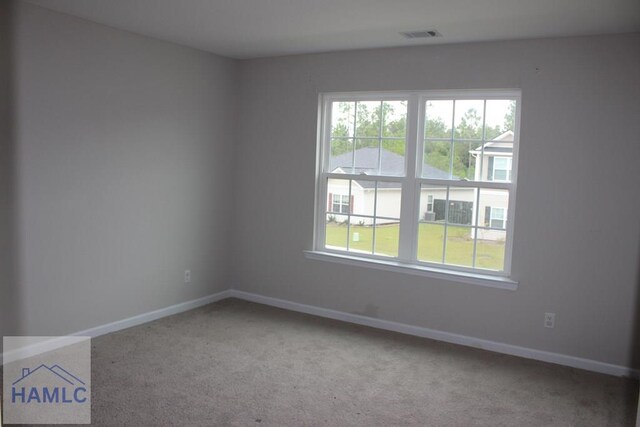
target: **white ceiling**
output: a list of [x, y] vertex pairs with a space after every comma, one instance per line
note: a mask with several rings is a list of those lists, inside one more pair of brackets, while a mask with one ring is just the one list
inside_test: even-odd
[[[246, 58], [366, 48], [562, 36], [634, 32], [640, 31], [640, 0], [27, 0], [31, 3], [117, 28], [235, 58]], [[444, 34], [441, 39], [405, 40], [397, 32], [434, 29]]]

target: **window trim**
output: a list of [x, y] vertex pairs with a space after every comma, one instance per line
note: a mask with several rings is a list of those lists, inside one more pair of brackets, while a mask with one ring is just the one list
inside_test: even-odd
[[[324, 259], [329, 255], [344, 259], [356, 259], [366, 264], [395, 265], [419, 271], [435, 271], [438, 276], [469, 277], [484, 281], [490, 278], [507, 281], [512, 284], [517, 283], [511, 279], [513, 240], [515, 225], [514, 217], [517, 189], [517, 171], [520, 129], [521, 89], [481, 90], [394, 91], [390, 92], [355, 92], [321, 93], [318, 98], [318, 135], [316, 149], [316, 194], [314, 212], [313, 250], [305, 252], [309, 254], [322, 254]], [[331, 178], [346, 179], [355, 179], [351, 174], [336, 174], [324, 171], [325, 165], [329, 165], [331, 144], [325, 142], [329, 140], [331, 133], [331, 103], [343, 101], [391, 101], [394, 100], [407, 100], [406, 152], [415, 154], [405, 156], [405, 177], [396, 177], [376, 175], [357, 176], [361, 179], [402, 182], [402, 193], [399, 238], [405, 245], [399, 244], [399, 253], [397, 258], [388, 257], [372, 254], [360, 254], [339, 250], [333, 250], [325, 247], [325, 225], [324, 210], [318, 207], [326, 205], [328, 185], [324, 181]], [[512, 182], [476, 181], [457, 181], [426, 178], [421, 178], [423, 158], [418, 154], [424, 152], [424, 126], [426, 101], [440, 99], [487, 99], [514, 99], [516, 103], [512, 160]], [[424, 262], [417, 259], [418, 231], [419, 221], [410, 219], [419, 217], [420, 189], [422, 184], [462, 187], [506, 189], [510, 192], [506, 218], [507, 224], [506, 231], [504, 271], [495, 271], [444, 264]]]
[[392, 258], [387, 258], [379, 259], [359, 256], [355, 253], [342, 251], [338, 252], [310, 250], [303, 250], [304, 256], [308, 259], [359, 267], [369, 268], [397, 273], [402, 273], [416, 276], [440, 279], [456, 282], [514, 291], [518, 288], [519, 282], [508, 277], [475, 273], [460, 272], [447, 269], [430, 267], [421, 265], [401, 263]]

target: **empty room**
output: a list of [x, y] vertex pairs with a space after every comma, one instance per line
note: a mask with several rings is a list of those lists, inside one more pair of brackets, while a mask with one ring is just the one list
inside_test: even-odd
[[640, 374], [640, 1], [627, 0], [0, 0], [0, 246], [1, 424], [179, 426], [639, 426], [638, 381]]

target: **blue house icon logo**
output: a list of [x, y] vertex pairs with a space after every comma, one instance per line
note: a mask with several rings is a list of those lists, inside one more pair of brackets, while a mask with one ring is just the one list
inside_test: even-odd
[[40, 404], [81, 403], [87, 402], [87, 389], [84, 381], [58, 365], [49, 366], [42, 364], [33, 369], [27, 368], [22, 368], [22, 376], [12, 383], [11, 398], [11, 403], [22, 404]]

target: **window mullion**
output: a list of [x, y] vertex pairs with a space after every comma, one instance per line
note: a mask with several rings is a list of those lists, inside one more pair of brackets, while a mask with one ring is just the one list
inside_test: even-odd
[[375, 187], [373, 212], [373, 216], [372, 245], [372, 253], [375, 254], [376, 244], [376, 240], [377, 218], [377, 210], [378, 188], [378, 183], [376, 180]]
[[481, 193], [480, 188], [476, 188], [474, 191], [474, 211], [472, 223], [473, 229], [472, 227], [473, 245], [473, 252], [472, 265], [475, 269], [476, 265], [477, 245], [478, 236], [479, 218], [480, 193]]
[[316, 207], [317, 212], [316, 219], [316, 235], [314, 239], [314, 244], [317, 249], [321, 249], [325, 247], [326, 243], [326, 215], [324, 212], [327, 202], [328, 184], [328, 179], [326, 175], [330, 167], [331, 139], [331, 103], [327, 101], [325, 97], [321, 95], [320, 100], [322, 121], [320, 125], [320, 143], [317, 149], [317, 155], [320, 160], [315, 172], [319, 175], [317, 192]]
[[444, 217], [444, 228], [443, 241], [442, 260], [442, 264], [446, 264], [447, 236], [448, 233], [449, 213], [450, 186], [447, 186], [446, 191], [446, 199]]
[[349, 183], [349, 192], [348, 199], [350, 204], [349, 207], [347, 215], [347, 235], [346, 250], [348, 251], [350, 246], [351, 236], [350, 232], [351, 224], [351, 208], [352, 210], [351, 202], [352, 196], [351, 198], [352, 190], [352, 180], [350, 180]]
[[[484, 179], [483, 171], [484, 165], [484, 147], [486, 143], [486, 114], [487, 110], [486, 107], [487, 101], [485, 98], [483, 106], [483, 127], [481, 147], [480, 154], [480, 167], [479, 165], [480, 171], [477, 181], [483, 181]], [[478, 166], [476, 160], [476, 169]], [[474, 176], [474, 180], [476, 180], [475, 178]], [[475, 244], [474, 247], [475, 248]]]
[[399, 237], [399, 260], [407, 262], [410, 262], [416, 259], [415, 248], [417, 244], [417, 212], [416, 197], [419, 193], [416, 188], [418, 184], [416, 180], [418, 127], [419, 121], [419, 97], [414, 94], [408, 100], [406, 139], [406, 148], [405, 153], [406, 173], [402, 183], [401, 211]]

